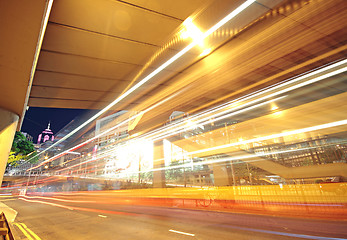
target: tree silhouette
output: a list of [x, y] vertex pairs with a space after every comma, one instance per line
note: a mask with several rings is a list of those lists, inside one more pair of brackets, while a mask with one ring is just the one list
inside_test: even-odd
[[8, 164], [12, 166], [16, 166], [17, 165], [22, 161], [28, 159], [27, 155], [31, 154], [30, 159], [31, 157], [31, 164], [35, 162], [39, 159], [37, 157], [32, 159], [32, 157], [36, 155], [36, 152], [34, 146], [32, 142], [26, 139], [26, 138], [21, 132], [17, 131], [14, 138], [10, 154], [8, 160]]

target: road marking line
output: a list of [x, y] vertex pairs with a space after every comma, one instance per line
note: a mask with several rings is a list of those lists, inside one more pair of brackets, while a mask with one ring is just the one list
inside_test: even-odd
[[191, 236], [195, 236], [195, 234], [188, 233], [174, 230], [172, 229], [171, 229], [168, 231], [172, 232], [185, 235]]
[[42, 239], [38, 236], [31, 230], [23, 223], [20, 223], [24, 228], [26, 230], [37, 240], [41, 240]]
[[98, 215], [98, 216], [103, 218], [107, 218], [107, 216], [102, 215]]
[[14, 223], [13, 224], [18, 227], [29, 240], [34, 240], [30, 235], [20, 224]]

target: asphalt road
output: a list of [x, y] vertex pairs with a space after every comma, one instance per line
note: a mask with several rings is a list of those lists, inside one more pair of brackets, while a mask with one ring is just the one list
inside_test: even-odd
[[[192, 210], [147, 206], [135, 206], [124, 204], [99, 204], [93, 201], [78, 202], [77, 197], [74, 203], [71, 196], [68, 202], [49, 199], [28, 198], [24, 199], [10, 199], [3, 201], [6, 205], [16, 210], [18, 213], [15, 223], [23, 223], [33, 232], [42, 240], [75, 240], [100, 239], [104, 240], [111, 239], [123, 240], [170, 239], [197, 239], [201, 240], [230, 239], [234, 240], [303, 239], [332, 240], [347, 239], [347, 222], [291, 218], [244, 214], [223, 213], [206, 211]], [[17, 239], [27, 239], [20, 229], [14, 223]]]

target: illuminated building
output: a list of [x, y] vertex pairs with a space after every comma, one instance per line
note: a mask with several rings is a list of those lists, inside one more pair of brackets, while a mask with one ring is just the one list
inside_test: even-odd
[[54, 140], [54, 138], [52, 130], [50, 128], [50, 122], [49, 122], [47, 127], [38, 137], [37, 145], [38, 144], [43, 143], [49, 140], [52, 141]]

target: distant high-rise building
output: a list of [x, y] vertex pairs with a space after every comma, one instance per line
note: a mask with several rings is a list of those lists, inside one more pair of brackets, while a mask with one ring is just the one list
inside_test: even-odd
[[51, 141], [55, 140], [54, 139], [53, 133], [50, 128], [50, 123], [49, 121], [48, 126], [38, 137], [37, 145], [38, 144], [43, 143], [50, 140]]
[[22, 133], [27, 139], [29, 141], [33, 142], [33, 137], [29, 134], [25, 132], [22, 132]]

